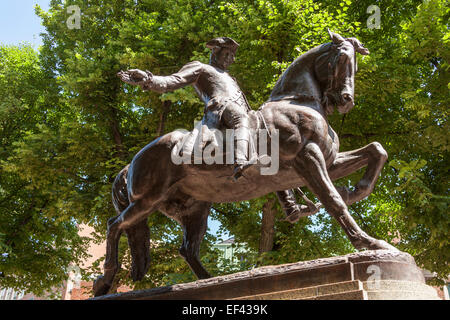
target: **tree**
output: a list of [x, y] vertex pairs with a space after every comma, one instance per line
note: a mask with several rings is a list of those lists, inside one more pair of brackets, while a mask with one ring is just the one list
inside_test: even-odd
[[[30, 151], [26, 142], [39, 137], [43, 139], [52, 138], [50, 132], [58, 126], [60, 120], [64, 115], [56, 98], [52, 78], [41, 69], [37, 53], [29, 45], [0, 46], [0, 121], [0, 139], [1, 143], [0, 156], [0, 206], [2, 213], [0, 217], [0, 241], [2, 252], [0, 259], [0, 286], [42, 294], [47, 289], [61, 284], [67, 277], [68, 264], [80, 262], [85, 257], [86, 241], [78, 236], [75, 222], [52, 208], [59, 200], [54, 193], [59, 181], [54, 181], [54, 186], [45, 188], [26, 174], [27, 167], [18, 169], [15, 162], [17, 154], [26, 159]], [[53, 157], [51, 149], [41, 144], [39, 152], [44, 162]], [[60, 169], [55, 167], [54, 172]]]
[[[111, 184], [116, 175], [144, 145], [164, 133], [180, 128], [192, 129], [194, 121], [202, 118], [203, 106], [191, 87], [160, 95], [121, 83], [115, 74], [120, 70], [139, 68], [163, 75], [172, 73], [191, 60], [208, 61], [209, 50], [203, 45], [214, 37], [226, 35], [240, 43], [236, 61], [229, 72], [236, 78], [253, 108], [257, 108], [267, 99], [274, 84], [285, 68], [298, 56], [315, 46], [328, 41], [327, 28], [346, 36], [357, 36], [370, 50], [372, 55], [358, 60], [360, 70], [356, 77], [356, 108], [346, 116], [334, 114], [329, 120], [341, 139], [341, 150], [355, 149], [375, 140], [380, 141], [390, 154], [390, 162], [385, 167], [374, 192], [370, 197], [351, 206], [351, 213], [366, 232], [373, 236], [391, 241], [399, 240], [399, 248], [413, 254], [421, 265], [443, 277], [448, 274], [448, 178], [448, 136], [448, 52], [447, 9], [441, 0], [423, 3], [415, 0], [401, 2], [385, 1], [381, 6], [381, 29], [366, 29], [367, 9], [372, 1], [265, 1], [141, 0], [72, 0], [69, 5], [79, 5], [81, 12], [81, 29], [68, 29], [65, 23], [70, 14], [62, 0], [52, 0], [49, 12], [37, 11], [46, 29], [39, 56], [27, 50], [31, 63], [25, 67], [20, 61], [11, 60], [0, 76], [2, 87], [2, 122], [2, 161], [1, 192], [7, 212], [19, 203], [22, 213], [2, 216], [2, 246], [12, 252], [10, 239], [33, 203], [33, 216], [67, 230], [60, 238], [46, 228], [33, 227], [30, 219], [28, 235], [39, 234], [47, 239], [61, 239], [75, 253], [60, 260], [59, 269], [46, 268], [54, 277], [41, 283], [41, 289], [62, 279], [63, 266], [82, 257], [82, 240], [76, 237], [76, 223], [88, 223], [96, 228], [98, 240], [104, 239], [107, 219], [116, 214], [110, 200]], [[254, 265], [277, 264], [348, 253], [354, 250], [341, 229], [324, 211], [291, 225], [285, 221], [274, 194], [257, 199], [234, 204], [214, 204], [211, 216], [222, 223], [222, 228], [255, 252], [243, 269]], [[194, 280], [194, 276], [176, 252], [181, 242], [182, 231], [176, 223], [160, 214], [154, 214], [148, 220], [153, 243], [151, 268], [144, 280], [133, 286], [141, 288]], [[209, 233], [201, 248], [203, 261], [214, 276], [222, 273], [215, 266], [218, 254], [210, 247], [216, 238]], [[123, 269], [119, 278], [120, 283], [131, 284], [126, 240], [122, 238], [120, 248]], [[5, 262], [21, 266], [17, 272], [10, 267], [10, 276], [22, 276], [34, 252], [28, 250], [16, 261], [7, 256]], [[358, 172], [336, 183], [349, 186], [359, 179], [362, 173]], [[20, 68], [18, 83], [11, 82], [11, 68]], [[25, 276], [28, 289], [41, 277]], [[25, 108], [14, 116], [14, 105], [33, 106]], [[99, 261], [90, 272], [98, 272]]]

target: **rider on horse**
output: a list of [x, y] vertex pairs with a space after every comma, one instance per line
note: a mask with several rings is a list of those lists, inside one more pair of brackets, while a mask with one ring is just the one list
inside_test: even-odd
[[[217, 128], [223, 123], [226, 128], [234, 129], [235, 145], [234, 153], [235, 165], [233, 177], [237, 180], [245, 168], [251, 164], [248, 158], [248, 152], [250, 140], [250, 135], [248, 111], [251, 110], [243, 93], [236, 82], [226, 71], [234, 61], [236, 51], [239, 45], [233, 39], [226, 37], [220, 37], [209, 41], [206, 45], [212, 51], [209, 65], [196, 61], [191, 62], [182, 67], [178, 72], [168, 76], [154, 76], [150, 71], [131, 70], [131, 79], [136, 78], [141, 80], [131, 84], [139, 84], [143, 90], [151, 90], [162, 93], [175, 90], [191, 84], [205, 104], [205, 114], [202, 122], [210, 128]], [[120, 73], [122, 80], [127, 81], [123, 77], [124, 73]]]
[[[113, 286], [113, 281], [120, 267], [118, 249], [121, 233], [127, 232], [132, 260], [131, 275], [135, 281], [141, 280], [149, 270], [150, 256], [150, 240], [147, 216], [158, 211], [177, 221], [183, 228], [183, 240], [179, 252], [199, 280], [211, 277], [200, 261], [200, 246], [206, 232], [208, 217], [213, 203], [219, 203], [249, 200], [280, 189], [296, 189], [311, 209], [296, 205], [292, 191], [277, 192], [284, 206], [301, 213], [288, 215], [287, 220], [293, 222], [300, 217], [310, 215], [318, 211], [319, 205], [309, 201], [299, 188], [306, 185], [323, 204], [324, 208], [340, 225], [356, 249], [383, 250], [398, 250], [387, 242], [371, 237], [360, 228], [349, 213], [348, 206], [368, 196], [373, 190], [387, 157], [387, 153], [379, 143], [375, 142], [356, 150], [339, 152], [339, 139], [328, 123], [327, 115], [335, 108], [344, 115], [354, 107], [354, 78], [357, 68], [355, 53], [368, 54], [368, 50], [355, 38], [345, 38], [329, 31], [331, 42], [314, 47], [299, 57], [283, 72], [265, 105], [258, 110], [266, 128], [278, 130], [285, 133], [279, 144], [282, 163], [277, 175], [263, 175], [254, 170], [248, 170], [248, 181], [240, 181], [231, 188], [226, 173], [231, 168], [218, 166], [210, 170], [202, 170], [192, 166], [178, 166], [170, 160], [175, 146], [190, 134], [178, 131], [164, 135], [145, 146], [119, 174], [113, 183], [113, 201], [118, 215], [108, 220], [104, 274], [96, 280], [93, 287], [95, 296], [107, 294]], [[252, 119], [254, 111], [247, 113], [249, 109], [244, 96], [236, 83], [225, 70], [233, 62], [237, 44], [230, 38], [217, 38], [207, 43], [212, 50], [210, 65], [192, 62], [183, 67], [179, 72], [167, 77], [154, 76], [149, 72], [134, 70], [119, 73], [120, 78], [125, 82], [161, 92], [172, 90], [188, 85], [193, 85], [206, 105], [204, 124], [209, 123], [214, 128], [220, 129], [226, 125], [240, 132], [241, 146], [236, 149], [235, 175], [243, 170], [244, 166], [251, 162], [245, 157], [250, 140], [248, 118]], [[366, 171], [352, 191], [346, 187], [335, 188], [333, 182], [365, 167]]]
[[[227, 72], [228, 67], [234, 62], [235, 54], [239, 44], [229, 37], [218, 37], [207, 42], [206, 47], [211, 49], [210, 65], [195, 61], [191, 62], [182, 67], [178, 72], [168, 76], [155, 76], [150, 71], [131, 70], [127, 73], [123, 72], [118, 73], [122, 80], [131, 84], [139, 84], [143, 90], [150, 90], [162, 93], [175, 90], [188, 85], [193, 85], [198, 95], [205, 104], [205, 113], [203, 121], [209, 128], [218, 128], [222, 122], [226, 128], [235, 129], [235, 135], [234, 154], [235, 164], [233, 178], [237, 180], [244, 170], [256, 162], [254, 159], [249, 159], [248, 154], [250, 139], [249, 118], [248, 113], [251, 109], [244, 94], [235, 80]], [[301, 209], [297, 203], [294, 194], [291, 190], [277, 192], [278, 198], [288, 218], [297, 216]], [[294, 222], [298, 219], [291, 219], [290, 222]]]

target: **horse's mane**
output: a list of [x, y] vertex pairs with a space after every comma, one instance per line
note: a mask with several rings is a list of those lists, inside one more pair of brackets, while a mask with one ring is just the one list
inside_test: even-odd
[[329, 59], [316, 59], [322, 56], [327, 56], [332, 43], [325, 43], [317, 46], [309, 50], [295, 59], [287, 69], [280, 76], [273, 89], [269, 99], [270, 101], [291, 98], [299, 98], [317, 100], [322, 100], [322, 94], [319, 82], [314, 75], [314, 70], [323, 67], [323, 63], [327, 63]]

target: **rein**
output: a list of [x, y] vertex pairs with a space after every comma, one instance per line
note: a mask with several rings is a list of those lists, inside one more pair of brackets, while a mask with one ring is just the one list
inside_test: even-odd
[[263, 104], [260, 109], [256, 111], [260, 118], [261, 118], [262, 122], [263, 123], [265, 128], [268, 133], [269, 137], [272, 138], [271, 133], [269, 130], [264, 117], [261, 111], [265, 105], [266, 104]]
[[327, 86], [323, 93], [323, 97], [321, 103], [328, 114], [333, 113], [335, 107], [329, 105], [329, 96], [333, 97], [334, 100], [336, 100], [335, 94], [333, 94], [333, 87], [335, 86], [335, 82], [337, 77], [337, 67], [339, 60], [339, 54], [341, 50], [342, 45], [332, 44], [330, 51], [335, 54], [329, 59], [328, 66], [328, 77]]

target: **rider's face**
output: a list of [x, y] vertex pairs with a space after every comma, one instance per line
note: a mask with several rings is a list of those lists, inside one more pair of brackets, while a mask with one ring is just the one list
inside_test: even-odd
[[217, 52], [216, 55], [216, 59], [215, 59], [218, 66], [224, 70], [226, 70], [235, 60], [235, 55], [233, 51], [231, 49], [227, 48], [223, 48]]

